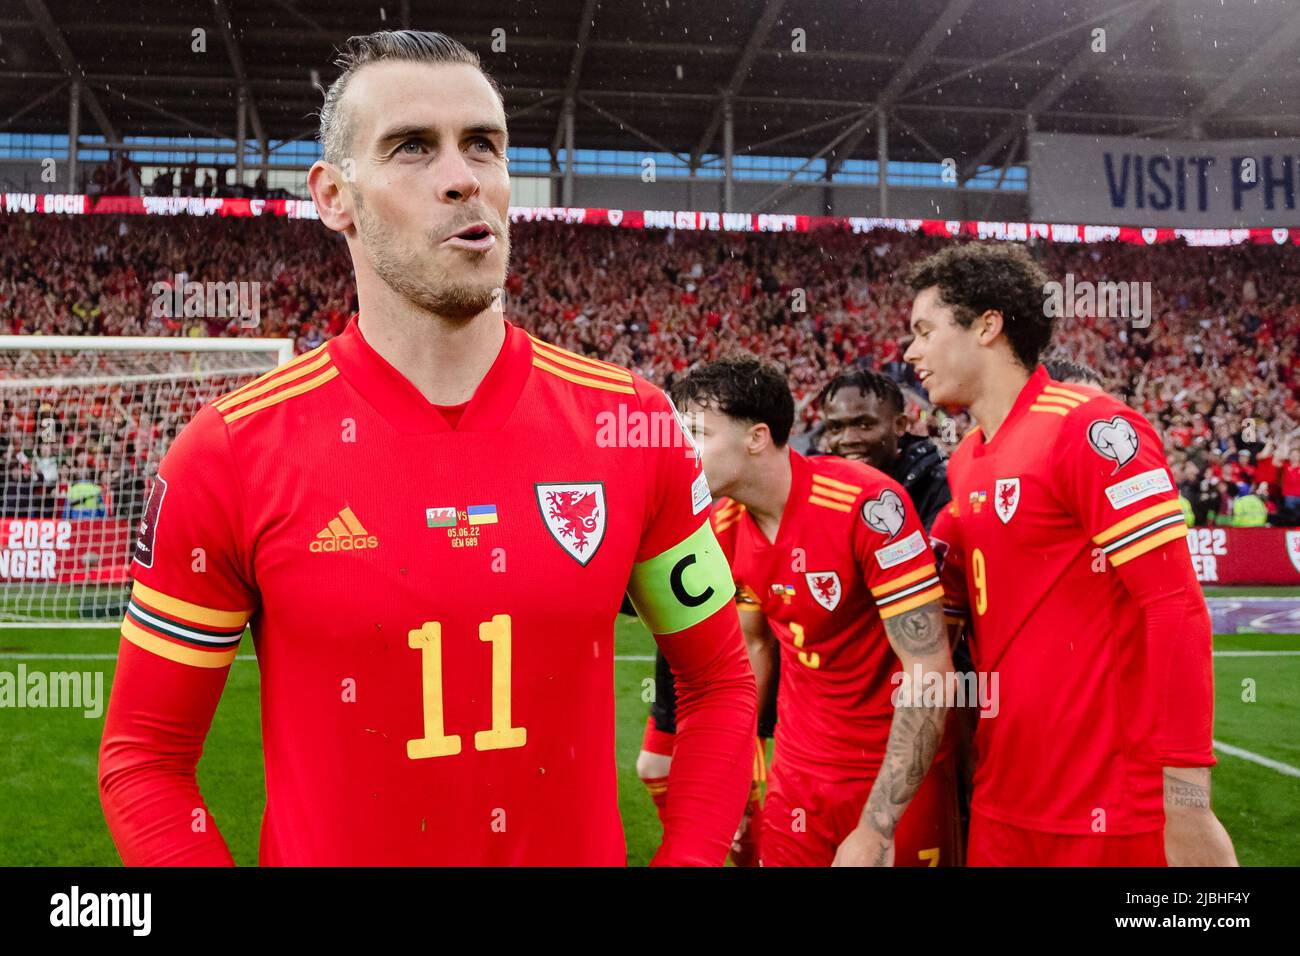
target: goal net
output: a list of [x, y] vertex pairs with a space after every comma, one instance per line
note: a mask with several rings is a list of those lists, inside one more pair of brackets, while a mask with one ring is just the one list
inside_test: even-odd
[[291, 339], [0, 336], [0, 624], [114, 623], [123, 615], [129, 594], [135, 539], [158, 465], [173, 439], [205, 403], [292, 358]]

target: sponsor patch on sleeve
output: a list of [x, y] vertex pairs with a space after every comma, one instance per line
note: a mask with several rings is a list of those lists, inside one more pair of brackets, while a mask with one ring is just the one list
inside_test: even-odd
[[876, 551], [876, 559], [882, 569], [887, 569], [902, 563], [926, 551], [927, 543], [921, 531], [917, 530], [905, 538], [893, 544], [881, 548]]
[[152, 568], [154, 563], [156, 531], [168, 483], [160, 475], [156, 475], [145, 508], [145, 513], [139, 525], [134, 559], [146, 568]]
[[698, 514], [710, 505], [712, 498], [705, 474], [701, 472], [692, 484], [692, 514]]
[[1105, 493], [1112, 507], [1117, 510], [1137, 501], [1165, 492], [1171, 492], [1173, 487], [1166, 469], [1156, 468], [1111, 485], [1105, 489]]

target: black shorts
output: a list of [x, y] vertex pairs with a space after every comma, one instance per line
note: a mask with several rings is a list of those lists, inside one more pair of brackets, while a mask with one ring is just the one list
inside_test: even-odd
[[[665, 733], [676, 733], [676, 699], [674, 675], [669, 664], [661, 651], [657, 650], [655, 660], [655, 693], [651, 708], [651, 715], [656, 729]], [[760, 704], [758, 735], [764, 738], [772, 738], [777, 718], [776, 709], [777, 690], [779, 683], [779, 654], [775, 654], [773, 664], [773, 679], [770, 684], [768, 700]]]

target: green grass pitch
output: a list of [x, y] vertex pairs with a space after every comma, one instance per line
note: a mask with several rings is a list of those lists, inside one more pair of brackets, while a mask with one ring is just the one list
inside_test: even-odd
[[[86, 719], [78, 710], [0, 710], [0, 865], [115, 865], [120, 862], [104, 824], [95, 781], [97, 753], [104, 718]], [[264, 796], [258, 701], [258, 674], [255, 662], [242, 660], [234, 665], [199, 767], [199, 783], [239, 865], [255, 865]], [[1216, 656], [1216, 739], [1293, 767], [1300, 766], [1300, 656]], [[1220, 754], [1214, 777], [1214, 806], [1234, 840], [1242, 865], [1300, 865], [1300, 779], [1242, 758]], [[642, 699], [643, 680], [653, 676], [653, 640], [638, 621], [621, 617], [616, 631], [617, 755], [621, 808], [631, 866], [649, 862], [661, 831], [652, 803], [636, 776], [635, 763], [648, 706]], [[110, 629], [0, 629], [0, 671], [15, 671], [19, 663], [41, 670], [96, 670], [104, 672], [105, 692], [111, 685], [118, 635]], [[1257, 635], [1217, 636], [1215, 650], [1300, 651], [1300, 635]], [[97, 659], [25, 659], [28, 654], [103, 655]]]

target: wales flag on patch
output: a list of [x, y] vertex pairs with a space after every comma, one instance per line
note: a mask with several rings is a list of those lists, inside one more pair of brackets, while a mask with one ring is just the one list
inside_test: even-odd
[[455, 507], [444, 507], [440, 508], [426, 508], [426, 519], [428, 528], [454, 527], [457, 522], [456, 511]]

